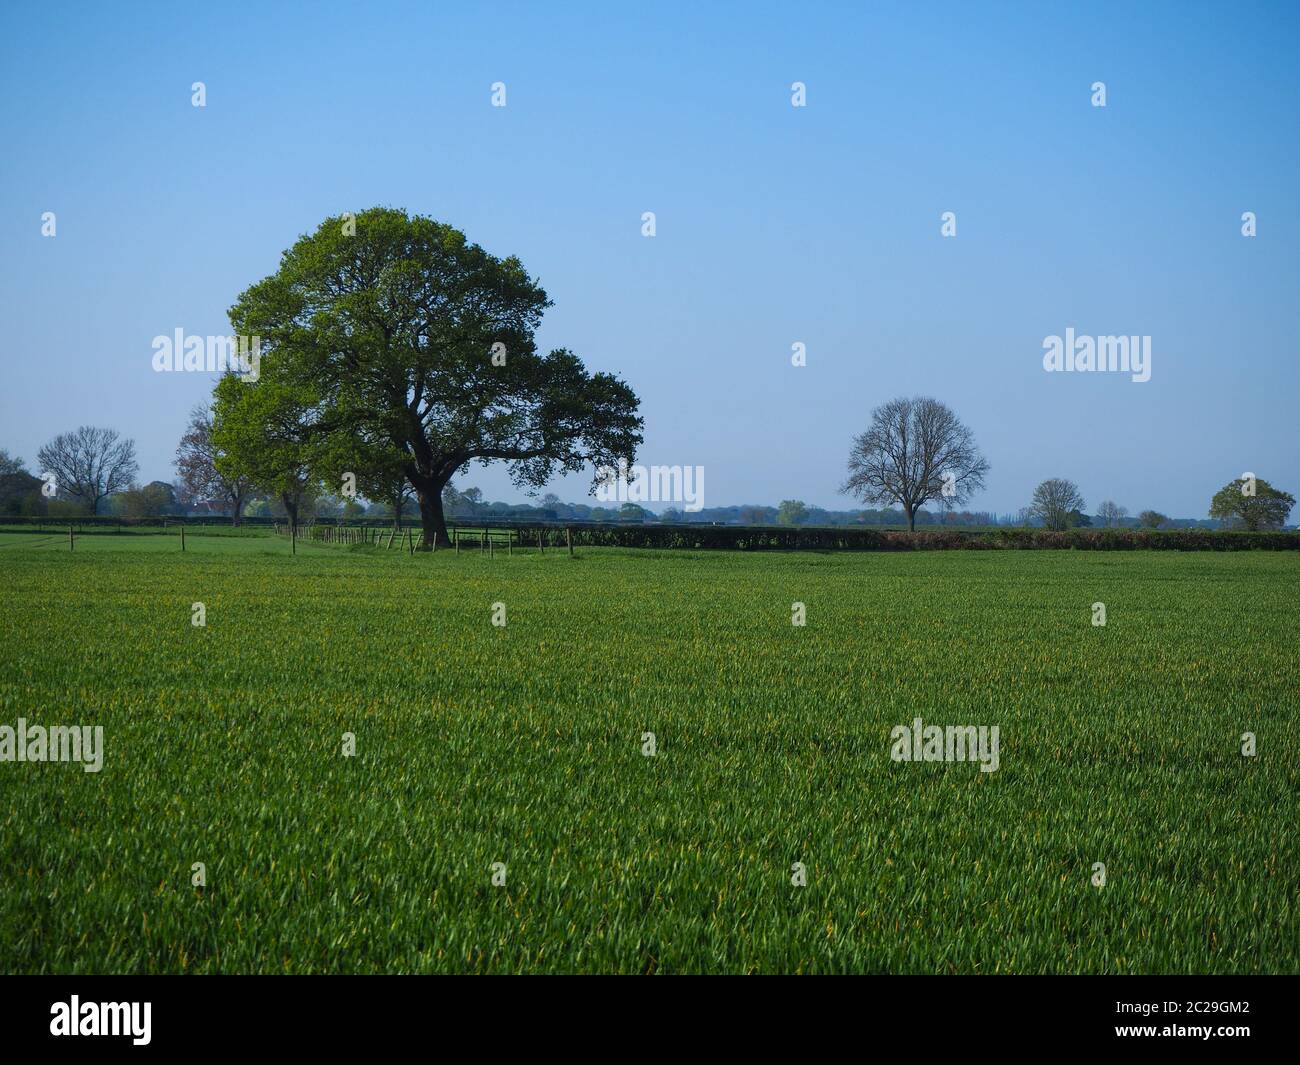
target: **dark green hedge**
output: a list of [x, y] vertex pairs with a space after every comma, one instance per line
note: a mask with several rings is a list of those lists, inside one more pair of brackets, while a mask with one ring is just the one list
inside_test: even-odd
[[[728, 526], [605, 525], [572, 527], [574, 545], [698, 549], [719, 548], [749, 550], [860, 550], [871, 551], [984, 549], [1177, 550], [1300, 550], [1300, 532], [1233, 532], [1202, 529], [1159, 531], [1118, 529], [1112, 530], [1077, 529], [1064, 532], [1019, 528], [982, 532], [954, 530], [910, 532], [859, 528], [751, 528]], [[562, 542], [563, 530], [552, 530], [553, 542]]]
[[[664, 525], [621, 523], [535, 523], [461, 519], [462, 528], [518, 531], [520, 542], [534, 545], [540, 528], [549, 547], [563, 547], [566, 542], [566, 529], [571, 531], [573, 545], [679, 549], [789, 550], [850, 550], [873, 551], [1027, 549], [1234, 551], [1243, 550], [1300, 550], [1300, 532], [1241, 532], [1197, 528], [1160, 531], [1128, 529], [1076, 529], [1064, 532], [1019, 528], [988, 530], [926, 530], [913, 533], [899, 530], [853, 527], [754, 527], [696, 524]], [[65, 520], [39, 519], [3, 519], [0, 524], [42, 524], [52, 529], [65, 528], [69, 521], [79, 527], [145, 528], [169, 525], [230, 525], [230, 518], [212, 517], [123, 519], [101, 516]], [[348, 526], [391, 527], [391, 519], [364, 519], [343, 523]], [[274, 519], [245, 519], [245, 527], [269, 527]], [[332, 527], [338, 523], [331, 518], [315, 524]], [[419, 529], [419, 524], [408, 519], [402, 525]]]

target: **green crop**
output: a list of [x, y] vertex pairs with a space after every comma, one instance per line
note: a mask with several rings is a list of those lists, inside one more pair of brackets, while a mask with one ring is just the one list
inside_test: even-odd
[[[1300, 972], [1300, 760], [1298, 558], [1292, 553], [971, 552], [860, 554], [518, 550], [510, 557], [300, 544], [294, 559], [282, 537], [191, 535], [184, 555], [174, 536], [83, 536], [69, 553], [65, 539], [13, 534], [0, 538], [0, 723], [103, 725], [104, 767], [96, 774], [69, 763], [0, 763], [0, 970], [60, 972], [565, 971], [636, 972]], [[920, 716], [927, 724], [999, 726], [1000, 766], [892, 761], [889, 731]], [[805, 604], [806, 625], [792, 625], [793, 603]], [[1106, 626], [1092, 624], [1095, 602], [1105, 603]]]

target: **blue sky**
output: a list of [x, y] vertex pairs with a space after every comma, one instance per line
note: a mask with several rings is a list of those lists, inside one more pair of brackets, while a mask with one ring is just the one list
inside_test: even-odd
[[[173, 477], [171, 460], [190, 407], [211, 391], [206, 375], [153, 373], [151, 339], [158, 334], [229, 332], [224, 313], [242, 289], [275, 269], [280, 252], [329, 214], [390, 204], [452, 223], [494, 254], [517, 254], [554, 300], [538, 339], [623, 376], [641, 396], [647, 432], [642, 462], [705, 466], [707, 506], [797, 498], [839, 510], [847, 448], [876, 405], [901, 393], [936, 395], [968, 422], [993, 468], [976, 508], [1014, 511], [1046, 476], [1075, 479], [1092, 509], [1103, 499], [1180, 516], [1204, 516], [1213, 490], [1248, 470], [1296, 493], [1300, 488], [1296, 330], [1300, 297], [1300, 4], [1193, 4], [498, 4], [6, 5], [0, 15], [0, 231], [8, 342], [0, 391], [0, 446], [29, 460], [52, 435], [84, 423], [114, 426], [137, 440], [143, 480]], [[1043, 339], [1069, 327], [1084, 335], [1151, 335], [1152, 378], [1043, 372]], [[461, 478], [491, 498], [522, 499], [499, 465]], [[555, 485], [566, 499], [583, 498], [585, 478]], [[957, 237], [940, 237], [941, 212], [957, 213]], [[1258, 237], [1241, 236], [1241, 212], [1257, 213]], [[791, 82], [807, 84], [807, 107], [790, 106]], [[641, 237], [641, 212], [656, 212], [657, 236]], [[207, 107], [191, 107], [192, 82], [207, 84]], [[807, 344], [808, 366], [790, 366], [793, 342]], [[1090, 105], [1092, 82], [1106, 83], [1107, 107]], [[507, 107], [490, 106], [494, 81], [507, 84]], [[57, 237], [40, 235], [44, 211], [57, 213]]]

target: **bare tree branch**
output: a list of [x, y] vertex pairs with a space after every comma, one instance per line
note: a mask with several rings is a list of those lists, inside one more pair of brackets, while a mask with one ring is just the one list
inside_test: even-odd
[[945, 404], [929, 397], [897, 398], [873, 410], [871, 426], [854, 439], [848, 463], [849, 475], [841, 490], [875, 504], [899, 503], [908, 519], [909, 529], [915, 529], [915, 512], [929, 500], [942, 500], [949, 506], [966, 502], [983, 487], [989, 465], [978, 450], [970, 431]]
[[40, 449], [38, 458], [43, 474], [54, 474], [58, 489], [79, 500], [90, 508], [91, 514], [98, 514], [99, 503], [107, 497], [128, 487], [138, 472], [133, 440], [121, 438], [116, 430], [84, 426], [75, 431], [61, 434]]

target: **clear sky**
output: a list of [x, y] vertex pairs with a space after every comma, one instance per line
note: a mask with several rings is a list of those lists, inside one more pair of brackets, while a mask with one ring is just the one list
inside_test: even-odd
[[[225, 312], [243, 288], [274, 270], [281, 251], [331, 213], [389, 204], [454, 224], [495, 255], [517, 254], [554, 300], [538, 339], [623, 376], [640, 395], [647, 428], [642, 462], [704, 466], [706, 506], [799, 499], [839, 510], [853, 504], [838, 492], [850, 443], [876, 405], [899, 394], [930, 394], [950, 404], [973, 430], [993, 468], [975, 508], [1014, 511], [1046, 476], [1075, 479], [1091, 510], [1104, 498], [1184, 517], [1204, 516], [1213, 490], [1246, 470], [1300, 492], [1300, 351], [1300, 4], [614, 4], [64, 4], [45, 1], [0, 8], [0, 281], [7, 325], [0, 391], [0, 446], [29, 460], [49, 437], [83, 423], [114, 426], [137, 441], [142, 479], [167, 478], [189, 408], [211, 391], [207, 375], [153, 373], [153, 336], [228, 333]], [[1043, 339], [1072, 327], [1078, 334], [1151, 336], [1152, 378], [1043, 371]], [[522, 499], [499, 465], [459, 479], [495, 499]], [[572, 479], [555, 490], [577, 502], [587, 481]], [[956, 212], [957, 237], [940, 236], [942, 212]], [[1242, 212], [1256, 212], [1258, 236], [1242, 237]], [[807, 107], [791, 107], [792, 82], [806, 83]], [[641, 236], [642, 212], [656, 212], [657, 236]], [[191, 106], [192, 82], [206, 83], [206, 108]], [[792, 343], [807, 344], [807, 366], [791, 366]], [[507, 107], [490, 105], [495, 81], [506, 83]], [[1106, 107], [1091, 106], [1093, 82], [1106, 83]], [[45, 211], [56, 212], [57, 236], [41, 236]]]

